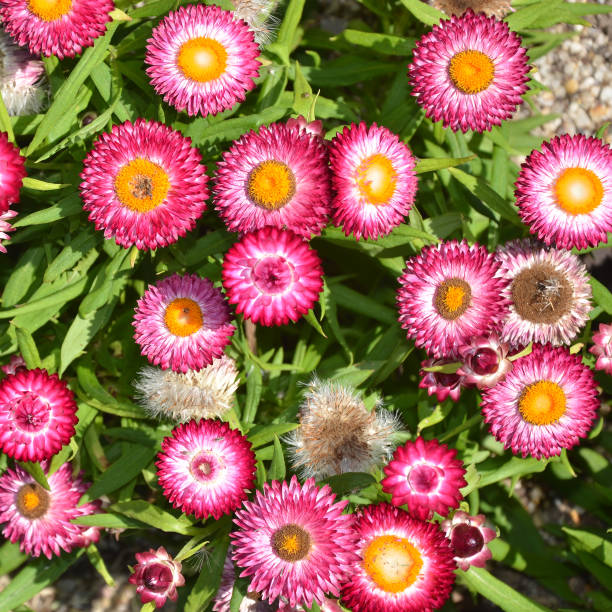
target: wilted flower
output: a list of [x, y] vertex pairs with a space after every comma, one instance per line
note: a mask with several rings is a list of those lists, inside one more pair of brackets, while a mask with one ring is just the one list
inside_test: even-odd
[[496, 332], [490, 335], [473, 338], [468, 344], [461, 346], [458, 350], [462, 363], [457, 372], [458, 375], [465, 377], [465, 384], [475, 385], [480, 389], [493, 386], [503, 379], [512, 368], [512, 363], [507, 357], [509, 349], [509, 344], [500, 341]]
[[484, 567], [486, 562], [492, 556], [487, 544], [497, 536], [496, 531], [486, 526], [484, 515], [471, 516], [462, 511], [457, 511], [451, 519], [444, 520], [440, 526], [451, 544], [458, 567], [465, 571], [471, 566]]
[[419, 388], [427, 389], [427, 392], [431, 397], [435, 392], [438, 402], [442, 402], [449, 396], [454, 402], [459, 399], [460, 393], [464, 382], [464, 378], [456, 372], [426, 371], [425, 368], [444, 366], [458, 361], [452, 357], [448, 359], [429, 359], [422, 362], [420, 372], [421, 380], [419, 383]]

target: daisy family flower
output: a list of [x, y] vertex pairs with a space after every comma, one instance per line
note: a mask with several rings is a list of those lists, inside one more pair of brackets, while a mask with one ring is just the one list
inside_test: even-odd
[[324, 381], [314, 378], [310, 384], [302, 402], [299, 415], [300, 426], [288, 435], [287, 442], [290, 446], [292, 467], [307, 477], [314, 477], [318, 480], [346, 472], [369, 472], [389, 458], [394, 447], [393, 435], [398, 428], [398, 420], [392, 413], [377, 406], [374, 410], [368, 412], [359, 393], [354, 389], [329, 381]]
[[597, 360], [595, 365], [595, 369], [602, 370], [608, 374], [612, 375], [612, 325], [607, 325], [603, 323], [599, 325], [597, 332], [592, 335], [593, 346], [589, 348], [590, 352], [597, 356]]
[[139, 119], [133, 124], [129, 122], [114, 126], [110, 132], [101, 135], [85, 158], [80, 189], [85, 209], [98, 230], [103, 230], [106, 239], [113, 237], [118, 244], [126, 248], [134, 245], [143, 250], [167, 246], [192, 229], [205, 208], [208, 195], [206, 168], [202, 165], [200, 152], [191, 145], [191, 140], [180, 133], [160, 123]]
[[416, 346], [424, 348], [435, 358], [448, 358], [454, 355], [458, 346], [466, 343], [474, 336], [485, 334], [497, 325], [506, 312], [506, 302], [498, 296], [508, 281], [497, 277], [499, 262], [483, 247], [476, 244], [471, 247], [465, 242], [450, 241], [434, 246], [427, 246], [416, 256], [407, 260], [405, 271], [399, 279], [401, 286], [397, 295], [400, 325], [407, 330], [407, 338], [414, 338]]
[[289, 230], [283, 230], [273, 227], [265, 227], [257, 231], [247, 234], [224, 255], [222, 275], [229, 304], [236, 304], [236, 312], [257, 323], [267, 326], [286, 324], [290, 321], [296, 321], [313, 308], [323, 287], [321, 260], [313, 249], [300, 237]]
[[414, 157], [406, 145], [401, 142], [398, 137], [387, 129], [374, 124], [368, 128], [363, 122], [358, 125], [352, 124], [334, 137], [330, 149], [330, 159], [333, 186], [336, 194], [333, 201], [333, 220], [335, 225], [343, 228], [346, 235], [353, 233], [357, 241], [362, 237], [376, 239], [389, 233], [404, 220], [414, 201], [417, 185]]
[[510, 117], [522, 101], [521, 96], [527, 91], [528, 69], [526, 53], [517, 34], [510, 31], [507, 24], [480, 13], [476, 15], [470, 9], [460, 17], [453, 16], [448, 20], [443, 20], [416, 43], [412, 62], [409, 66], [409, 76], [417, 102], [426, 110], [426, 115], [435, 121], [443, 121], [444, 127], [465, 132], [471, 130], [482, 132]]
[[[26, 159], [20, 155], [18, 147], [8, 141], [8, 135], [4, 132], [0, 132], [0, 214], [6, 213], [9, 209], [10, 205], [19, 201], [19, 194], [26, 172], [24, 165]], [[6, 224], [6, 219], [12, 216], [3, 216], [2, 222]], [[6, 227], [3, 231], [7, 231]]]
[[465, 471], [462, 461], [456, 458], [457, 452], [434, 439], [426, 441], [419, 436], [414, 442], [410, 441], [396, 449], [392, 460], [384, 469], [386, 476], [381, 482], [383, 491], [392, 495], [392, 503], [397, 506], [407, 505], [411, 514], [418, 518], [427, 519], [435, 512], [445, 517], [451, 508], [458, 508], [462, 496], [460, 489], [467, 484], [464, 478]]
[[188, 5], [168, 14], [154, 30], [146, 46], [145, 63], [149, 66], [146, 71], [156, 92], [168, 103], [180, 111], [186, 110], [189, 115], [214, 115], [245, 100], [245, 94], [256, 86], [253, 79], [259, 75], [259, 49], [246, 23], [218, 6]]
[[0, 370], [6, 375], [11, 374], [15, 374], [18, 370], [23, 369], [27, 369], [25, 362], [23, 358], [20, 354], [13, 354], [6, 365], [0, 366]]
[[462, 15], [470, 9], [475, 13], [483, 13], [488, 17], [493, 16], [502, 19], [506, 15], [513, 10], [511, 6], [510, 0], [433, 0], [433, 6], [438, 9], [449, 15]]
[[428, 396], [435, 394], [439, 403], [450, 397], [454, 401], [459, 400], [461, 389], [464, 383], [464, 378], [455, 372], [429, 371], [424, 368], [428, 368], [447, 365], [456, 362], [457, 358], [450, 357], [449, 359], [429, 359], [422, 362], [421, 366], [419, 388], [427, 389]]
[[295, 129], [299, 131], [303, 131], [317, 138], [323, 139], [325, 134], [323, 127], [323, 122], [319, 120], [308, 122], [306, 118], [300, 115], [296, 118], [291, 118], [286, 121], [286, 126], [291, 129]]
[[512, 363], [507, 357], [509, 350], [509, 344], [501, 342], [496, 332], [490, 335], [473, 338], [469, 343], [459, 347], [458, 352], [462, 363], [457, 372], [458, 376], [463, 376], [466, 385], [475, 385], [480, 389], [493, 386], [503, 379], [512, 368]]
[[140, 595], [142, 603], [154, 602], [156, 608], [161, 608], [169, 597], [173, 602], [178, 598], [177, 587], [184, 586], [185, 580], [181, 572], [182, 567], [181, 563], [172, 559], [163, 546], [156, 549], [151, 549], [146, 552], [135, 553], [137, 563], [134, 568], [134, 572], [129, 577], [129, 582], [137, 586], [136, 592]]
[[45, 71], [43, 62], [30, 54], [24, 49], [16, 45], [8, 35], [0, 30], [0, 93], [9, 115], [14, 116], [34, 114], [39, 112], [43, 106], [48, 94], [45, 82]]
[[[0, 212], [0, 240], [10, 240], [9, 232], [14, 231], [15, 227], [14, 229], [8, 221], [17, 215], [17, 212], [10, 209], [4, 212]], [[0, 243], [0, 253], [7, 253], [6, 247]]]
[[38, 461], [49, 458], [61, 450], [62, 446], [68, 443], [75, 432], [77, 406], [72, 393], [56, 374], [50, 375], [43, 369], [20, 369], [14, 374], [9, 374], [0, 383], [0, 449], [15, 460], [30, 461]]
[[137, 303], [133, 324], [135, 330], [134, 339], [141, 347], [141, 351], [152, 364], [176, 371], [185, 373], [189, 370], [199, 370], [211, 364], [215, 358], [220, 358], [235, 329], [230, 323], [229, 309], [220, 291], [214, 287], [211, 281], [194, 275], [184, 275], [174, 274], [149, 287]]
[[530, 231], [547, 244], [566, 249], [576, 248], [581, 249], [607, 241], [607, 232], [612, 231], [612, 150], [598, 138], [586, 137], [581, 134], [573, 136], [565, 134], [543, 143], [541, 150], [533, 150], [521, 167], [517, 181], [515, 195], [520, 217], [529, 227]]
[[531, 353], [516, 360], [510, 373], [494, 387], [484, 390], [481, 405], [483, 415], [491, 433], [506, 449], [511, 448], [513, 453], [525, 456], [530, 455], [538, 459], [560, 454], [563, 448], [571, 448], [586, 436], [591, 427], [599, 405], [598, 394], [592, 372], [588, 367], [582, 364], [580, 356], [570, 354], [566, 348], [545, 346], [535, 344]]
[[367, 507], [357, 512], [355, 528], [359, 538], [357, 549], [360, 560], [352, 566], [352, 571], [342, 590], [342, 603], [349, 609], [355, 612], [424, 612], [440, 608], [449, 596], [455, 579], [453, 555], [449, 542], [436, 525], [411, 518], [409, 514], [388, 504], [381, 504]]
[[500, 263], [499, 275], [509, 281], [500, 294], [509, 301], [509, 309], [501, 325], [501, 337], [516, 346], [526, 345], [530, 342], [549, 343], [554, 345], [569, 344], [589, 319], [592, 292], [587, 270], [578, 257], [570, 252], [549, 248], [528, 239], [513, 241], [498, 249], [496, 256]]
[[454, 559], [460, 569], [467, 571], [470, 566], [484, 567], [486, 562], [493, 555], [486, 544], [497, 537], [496, 531], [487, 526], [485, 516], [481, 514], [473, 516], [461, 511], [456, 511], [452, 518], [444, 520], [440, 526], [442, 530], [450, 541], [455, 555]]
[[0, 6], [0, 18], [4, 23], [4, 28], [20, 46], [27, 45], [32, 54], [49, 56], [54, 55], [60, 58], [71, 57], [81, 53], [84, 47], [93, 46], [94, 40], [105, 32], [107, 22], [111, 21], [110, 13], [114, 7], [114, 0], [3, 0]]
[[53, 555], [60, 555], [62, 550], [69, 552], [76, 547], [86, 546], [99, 538], [99, 529], [86, 527], [71, 523], [72, 519], [82, 516], [92, 514], [99, 510], [100, 505], [98, 501], [77, 505], [80, 498], [90, 485], [83, 483], [79, 477], [72, 478], [72, 466], [66, 463], [52, 474], [47, 474], [47, 479], [50, 489], [46, 490], [41, 486], [24, 470], [18, 466], [14, 470], [9, 468], [0, 477], [0, 524], [6, 523], [2, 535], [13, 543], [19, 541], [21, 551], [34, 557], [38, 557], [42, 554], [51, 559]]
[[251, 131], [236, 141], [218, 164], [215, 179], [215, 206], [230, 231], [249, 232], [268, 225], [290, 230], [309, 239], [313, 234], [318, 235], [327, 222], [330, 210], [331, 192], [326, 146], [321, 139], [312, 137], [307, 131], [274, 122], [269, 126], [262, 126], [258, 132]]
[[253, 486], [256, 460], [249, 441], [237, 430], [231, 429], [227, 423], [213, 420], [201, 420], [179, 425], [162, 441], [162, 450], [156, 462], [159, 482], [164, 494], [175, 508], [180, 508], [186, 514], [193, 514], [199, 519], [212, 516], [216, 519], [235, 510], [247, 497], [247, 491]]
[[189, 370], [184, 373], [150, 367], [145, 367], [140, 370], [137, 378], [133, 385], [137, 392], [137, 399], [148, 414], [154, 418], [164, 418], [177, 422], [185, 422], [193, 419], [221, 417], [232, 408], [235, 392], [239, 383], [235, 361], [223, 354], [220, 358], [215, 358], [212, 363], [199, 371]]
[[357, 559], [354, 551], [356, 538], [353, 528], [353, 516], [341, 513], [349, 501], [334, 502], [335, 496], [328, 485], [318, 488], [313, 479], [308, 479], [302, 487], [294, 475], [290, 483], [274, 481], [263, 484], [263, 492], [257, 491], [253, 502], [244, 502], [244, 507], [236, 512], [234, 522], [239, 529], [231, 534], [234, 549], [233, 558], [237, 565], [243, 568], [240, 577], [251, 576], [249, 590], [259, 592], [270, 604], [280, 597], [285, 598], [290, 606], [304, 605], [311, 607], [313, 601], [322, 604], [325, 593], [331, 592], [335, 596], [339, 595], [340, 586], [347, 577]]

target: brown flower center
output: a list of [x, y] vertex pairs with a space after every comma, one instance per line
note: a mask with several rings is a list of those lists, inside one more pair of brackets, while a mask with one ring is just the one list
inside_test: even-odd
[[37, 483], [33, 482], [21, 486], [17, 493], [16, 500], [16, 506], [19, 513], [27, 519], [37, 519], [45, 515], [49, 507], [50, 501], [50, 496], [48, 492]]
[[277, 530], [271, 537], [271, 545], [273, 550], [278, 557], [286, 561], [293, 562], [299, 561], [307, 556], [311, 548], [311, 541], [310, 534], [302, 528], [295, 524], [288, 524]]
[[436, 309], [441, 316], [448, 320], [454, 320], [460, 317], [467, 309], [471, 303], [471, 289], [468, 283], [461, 279], [457, 278], [452, 278], [444, 281], [437, 287], [434, 297], [434, 302]]

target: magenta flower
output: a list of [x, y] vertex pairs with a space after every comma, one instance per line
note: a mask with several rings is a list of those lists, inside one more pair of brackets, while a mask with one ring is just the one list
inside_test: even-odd
[[593, 346], [589, 348], [590, 352], [597, 356], [597, 360], [594, 369], [601, 370], [612, 376], [612, 325], [607, 325], [603, 323], [599, 325], [597, 332], [593, 333], [592, 338]]
[[313, 249], [301, 238], [289, 230], [282, 230], [272, 227], [265, 227], [252, 233], [247, 234], [225, 254], [223, 265], [223, 283], [229, 303], [237, 305], [236, 312], [265, 326], [286, 324], [290, 321], [296, 321], [313, 308], [323, 287], [321, 260]]
[[7, 365], [0, 366], [0, 370], [6, 375], [13, 374], [17, 373], [17, 371], [23, 369], [27, 369], [25, 362], [21, 354], [13, 354], [9, 361]]
[[220, 290], [216, 289], [210, 280], [193, 275], [182, 276], [175, 274], [148, 287], [143, 296], [138, 300], [133, 323], [135, 330], [134, 339], [141, 347], [141, 351], [153, 365], [159, 365], [163, 368], [185, 373], [189, 370], [199, 370], [211, 364], [215, 358], [220, 358], [235, 329], [230, 322], [229, 308]]
[[[9, 212], [10, 205], [19, 201], [20, 191], [22, 185], [23, 179], [26, 175], [25, 165], [25, 158], [20, 155], [18, 147], [8, 141], [8, 135], [4, 132], [0, 132], [0, 216], [0, 231], [12, 231], [6, 220], [14, 216], [14, 214], [6, 215], [1, 214]], [[5, 240], [7, 236], [1, 236]]]
[[504, 378], [512, 368], [512, 363], [507, 357], [509, 350], [508, 343], [501, 342], [496, 332], [486, 336], [480, 336], [472, 339], [469, 343], [459, 347], [458, 352], [462, 363], [457, 372], [458, 376], [463, 376], [466, 385], [475, 385], [480, 389], [491, 387]]
[[[0, 240], [10, 240], [9, 232], [13, 232], [15, 228], [7, 221], [17, 215], [17, 212], [9, 209], [9, 210], [0, 213]], [[7, 253], [6, 247], [0, 243], [0, 253]]]
[[[464, 377], [455, 373], [428, 371], [421, 369], [420, 373], [421, 379], [419, 383], [419, 388], [427, 389], [428, 396], [435, 394], [438, 402], [442, 402], [448, 397], [457, 402], [460, 396], [461, 389], [464, 385]], [[425, 368], [445, 365], [457, 362], [457, 358], [451, 357], [447, 359], [430, 359], [426, 360], [421, 363], [421, 368]]]
[[486, 544], [497, 537], [496, 531], [486, 526], [484, 515], [469, 516], [466, 512], [456, 511], [451, 519], [444, 520], [440, 526], [450, 542], [455, 555], [454, 559], [460, 569], [467, 571], [470, 566], [485, 567], [485, 563], [493, 555]]

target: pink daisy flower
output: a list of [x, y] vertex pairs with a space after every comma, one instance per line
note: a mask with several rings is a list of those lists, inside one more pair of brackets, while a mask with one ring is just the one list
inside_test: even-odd
[[136, 592], [140, 595], [142, 603], [154, 602], [156, 608], [161, 608], [169, 597], [173, 602], [178, 598], [177, 587], [184, 586], [185, 580], [181, 572], [182, 567], [181, 563], [173, 559], [162, 546], [156, 550], [151, 549], [147, 552], [136, 553], [135, 556], [138, 563], [133, 567], [134, 571], [129, 577], [129, 582], [137, 586]]
[[[323, 122], [319, 120], [308, 122], [305, 117], [300, 115], [296, 118], [291, 118], [286, 121], [287, 128], [295, 129], [305, 132], [316, 138], [324, 139], [325, 133], [323, 127]], [[323, 144], [327, 144], [326, 140]]]
[[416, 518], [427, 519], [435, 512], [445, 517], [451, 508], [458, 508], [462, 496], [460, 489], [467, 484], [464, 478], [465, 471], [462, 461], [456, 458], [457, 451], [439, 443], [436, 439], [426, 441], [419, 436], [414, 442], [410, 441], [395, 450], [392, 461], [383, 469], [386, 476], [381, 482], [383, 491], [392, 495], [392, 503], [397, 506], [407, 505], [409, 510]]
[[474, 385], [481, 389], [493, 386], [503, 379], [512, 368], [512, 362], [508, 359], [509, 345], [501, 341], [495, 332], [488, 336], [480, 336], [472, 339], [469, 343], [459, 347], [458, 352], [462, 363], [457, 372], [458, 376], [463, 376], [466, 385]]
[[[22, 185], [23, 179], [26, 175], [25, 165], [25, 158], [20, 155], [18, 147], [8, 141], [8, 135], [4, 132], [0, 132], [0, 214], [5, 213], [9, 210], [10, 205], [19, 201], [20, 191]], [[12, 228], [6, 226], [6, 220], [15, 214], [0, 216], [0, 231], [12, 231]]]
[[[9, 210], [0, 213], [0, 240], [10, 240], [9, 232], [13, 232], [15, 228], [7, 221], [17, 215], [17, 212], [9, 209]], [[0, 243], [0, 253], [7, 253], [6, 247]]]
[[486, 520], [484, 515], [471, 516], [462, 511], [456, 511], [452, 518], [444, 520], [440, 526], [442, 530], [450, 541], [455, 555], [454, 559], [460, 569], [467, 571], [470, 566], [485, 567], [485, 563], [493, 556], [486, 544], [497, 537], [496, 531], [486, 526]]
[[43, 554], [51, 560], [52, 555], [60, 555], [62, 550], [69, 552], [74, 548], [86, 545], [98, 539], [99, 529], [86, 527], [71, 523], [72, 519], [97, 512], [101, 506], [99, 501], [78, 505], [79, 500], [90, 485], [82, 482], [80, 477], [72, 478], [72, 465], [65, 463], [53, 474], [46, 474], [50, 490], [44, 489], [24, 470], [18, 466], [14, 470], [8, 469], [0, 478], [0, 523], [7, 523], [2, 532], [3, 536], [13, 542], [19, 541], [21, 551], [34, 557]]
[[528, 239], [511, 241], [497, 250], [496, 257], [501, 263], [499, 275], [508, 281], [500, 295], [509, 302], [509, 309], [501, 325], [501, 338], [515, 346], [524, 346], [530, 342], [549, 343], [554, 345], [569, 344], [589, 319], [592, 292], [586, 268], [577, 256], [568, 251], [553, 249]]
[[597, 356], [597, 360], [594, 369], [601, 370], [612, 376], [612, 325], [607, 325], [603, 323], [599, 325], [597, 332], [593, 333], [592, 338], [593, 346], [589, 348], [590, 352]]
[[0, 449], [14, 459], [24, 461], [38, 461], [49, 458], [61, 450], [62, 446], [68, 443], [75, 432], [77, 406], [72, 393], [56, 374], [50, 375], [43, 369], [20, 369], [14, 374], [9, 374], [0, 383]]
[[162, 442], [162, 450], [156, 462], [159, 482], [164, 494], [175, 508], [180, 508], [186, 514], [194, 514], [198, 520], [212, 515], [217, 520], [224, 514], [229, 514], [239, 507], [254, 483], [256, 460], [249, 441], [237, 430], [231, 429], [227, 423], [214, 420], [201, 420], [179, 425]]
[[23, 358], [20, 354], [13, 354], [6, 365], [0, 366], [0, 369], [5, 375], [14, 374], [19, 370], [24, 369], [28, 369]]
[[607, 242], [607, 232], [612, 231], [612, 151], [609, 145], [594, 137], [588, 138], [581, 134], [573, 136], [565, 134], [542, 144], [542, 150], [533, 150], [522, 165], [516, 183], [516, 201], [521, 219], [528, 225], [530, 231], [547, 244], [566, 249], [576, 248], [581, 249]]
[[340, 587], [358, 558], [354, 551], [356, 538], [353, 528], [353, 516], [342, 512], [349, 500], [334, 503], [335, 496], [328, 485], [318, 488], [311, 477], [301, 486], [294, 475], [290, 483], [274, 481], [263, 485], [263, 492], [257, 491], [254, 502], [245, 502], [243, 509], [237, 511], [233, 522], [240, 528], [231, 535], [234, 548], [233, 560], [244, 569], [240, 577], [251, 576], [249, 590], [259, 592], [262, 598], [270, 603], [280, 597], [285, 599], [290, 606], [306, 605], [311, 608], [313, 600], [322, 605], [324, 594], [330, 592], [337, 597]]
[[351, 569], [350, 576], [342, 588], [342, 604], [354, 612], [430, 612], [441, 607], [449, 597], [455, 578], [455, 565], [449, 541], [436, 525], [411, 518], [407, 512], [387, 504], [367, 506], [357, 512], [355, 528], [359, 538], [357, 549], [360, 559]]
[[156, 92], [168, 103], [180, 111], [186, 110], [189, 115], [214, 115], [245, 100], [245, 94], [256, 86], [253, 79], [259, 76], [259, 48], [252, 33], [245, 22], [235, 18], [233, 14], [217, 6], [189, 5], [167, 15], [154, 30], [146, 48], [145, 63], [149, 66], [146, 71]]
[[135, 330], [134, 339], [141, 347], [141, 353], [154, 365], [160, 365], [162, 369], [169, 369], [185, 373], [189, 370], [199, 370], [211, 364], [215, 358], [220, 358], [236, 328], [230, 323], [230, 314], [229, 309], [220, 290], [214, 287], [210, 280], [193, 275], [184, 275], [175, 274], [148, 287], [143, 296], [138, 300], [133, 323]]
[[249, 232], [268, 225], [280, 228], [287, 228], [302, 236], [310, 238], [312, 234], [318, 235], [327, 222], [330, 211], [331, 192], [326, 147], [321, 139], [314, 137], [306, 131], [282, 124], [275, 123], [243, 135], [223, 156], [217, 167], [214, 205], [230, 231]]
[[405, 271], [399, 279], [401, 285], [397, 297], [401, 326], [406, 329], [408, 338], [414, 338], [416, 346], [423, 348], [435, 358], [449, 358], [455, 354], [458, 347], [477, 335], [482, 335], [496, 327], [506, 312], [506, 302], [499, 296], [507, 281], [496, 276], [500, 263], [483, 246], [475, 245], [471, 247], [465, 242], [451, 241], [423, 248], [420, 254], [407, 260]]
[[507, 449], [511, 447], [513, 454], [530, 455], [537, 459], [559, 455], [563, 448], [571, 448], [586, 436], [591, 427], [599, 405], [598, 394], [592, 371], [581, 363], [580, 356], [570, 354], [566, 348], [535, 345], [530, 354], [515, 361], [512, 370], [505, 379], [492, 388], [483, 391], [481, 406], [485, 421], [489, 426], [490, 433]]
[[334, 137], [329, 150], [333, 185], [336, 194], [333, 201], [333, 220], [335, 225], [342, 228], [346, 235], [353, 233], [358, 241], [361, 237], [375, 239], [390, 233], [392, 229], [402, 223], [412, 206], [416, 191], [415, 159], [407, 146], [400, 141], [398, 137], [387, 129], [374, 124], [368, 128], [362, 121], [358, 126], [352, 124]]
[[204, 210], [208, 196], [206, 168], [201, 163], [201, 156], [197, 148], [191, 146], [191, 140], [180, 133], [160, 123], [139, 119], [133, 124], [127, 122], [113, 127], [110, 133], [102, 134], [84, 160], [80, 189], [85, 211], [89, 211], [89, 220], [94, 222], [96, 229], [104, 231], [105, 239], [113, 237], [118, 244], [126, 248], [134, 245], [143, 250], [167, 246], [192, 229]]
[[427, 389], [428, 396], [435, 394], [438, 402], [442, 402], [449, 397], [454, 401], [458, 401], [464, 382], [464, 378], [456, 373], [452, 373], [431, 371], [426, 371], [424, 368], [443, 366], [457, 361], [457, 358], [450, 357], [449, 359], [429, 359], [422, 362], [421, 365], [419, 388]]
[[18, 0], [2, 0], [0, 7], [0, 18], [4, 23], [4, 28], [20, 46], [27, 45], [32, 54], [49, 56], [54, 55], [60, 58], [71, 57], [81, 53], [84, 47], [93, 46], [94, 40], [105, 32], [107, 22], [111, 21], [110, 13], [114, 8], [114, 2], [110, 0]]
[[313, 249], [301, 238], [289, 230], [283, 230], [273, 227], [265, 227], [252, 233], [247, 234], [225, 254], [223, 264], [223, 283], [229, 303], [237, 305], [236, 312], [265, 326], [286, 324], [290, 321], [296, 321], [313, 308], [323, 287], [321, 260]]
[[510, 31], [506, 23], [480, 13], [476, 14], [469, 10], [461, 16], [454, 16], [437, 24], [416, 43], [412, 63], [408, 66], [410, 80], [413, 87], [412, 94], [426, 111], [426, 116], [435, 121], [442, 120], [445, 127], [466, 132], [470, 130], [482, 132], [510, 117], [522, 101], [521, 96], [527, 91], [528, 69], [526, 51], [521, 45], [521, 38], [515, 33]]

